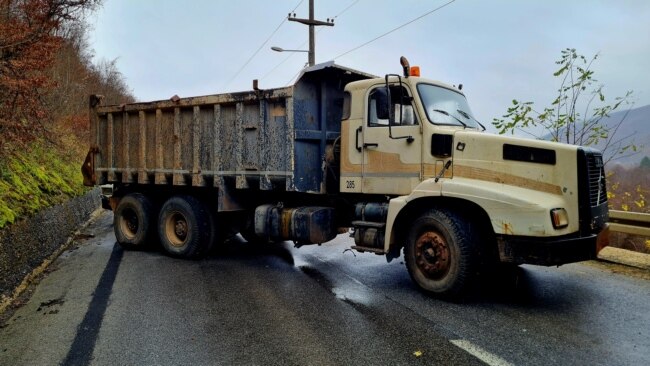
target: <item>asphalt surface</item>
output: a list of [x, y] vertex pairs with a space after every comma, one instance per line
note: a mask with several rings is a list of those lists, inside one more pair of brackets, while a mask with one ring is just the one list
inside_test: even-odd
[[650, 273], [640, 270], [631, 272], [615, 265], [590, 263], [550, 268], [529, 266], [482, 281], [476, 297], [462, 303], [451, 303], [431, 298], [415, 289], [400, 258], [388, 264], [382, 256], [344, 251], [352, 241], [343, 234], [331, 243], [294, 249], [290, 242], [263, 247], [252, 245], [237, 237], [217, 253], [199, 261], [176, 260], [156, 251], [124, 251], [114, 243], [111, 213], [106, 213], [84, 231], [95, 234], [61, 256], [24, 302], [0, 328], [0, 365], [420, 365], [570, 365], [650, 365]]

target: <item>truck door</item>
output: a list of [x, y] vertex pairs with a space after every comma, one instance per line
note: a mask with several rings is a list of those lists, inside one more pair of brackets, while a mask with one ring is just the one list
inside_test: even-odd
[[[421, 182], [422, 166], [422, 145], [421, 122], [418, 118], [411, 93], [407, 85], [392, 85], [388, 96], [385, 86], [381, 85], [369, 90], [367, 98], [367, 108], [366, 115], [361, 132], [363, 144], [362, 192], [372, 194], [394, 194], [403, 195], [411, 193], [412, 189]], [[394, 122], [389, 129], [389, 119]]]

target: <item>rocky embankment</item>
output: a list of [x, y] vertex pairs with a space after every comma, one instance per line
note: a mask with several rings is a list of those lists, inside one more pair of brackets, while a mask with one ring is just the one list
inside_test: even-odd
[[74, 198], [64, 203], [43, 210], [32, 218], [20, 221], [0, 230], [0, 310], [5, 307], [7, 301], [13, 297], [15, 289], [22, 283], [24, 279], [62, 248], [68, 242], [71, 236], [90, 216], [100, 205], [100, 190], [96, 188], [82, 196]]

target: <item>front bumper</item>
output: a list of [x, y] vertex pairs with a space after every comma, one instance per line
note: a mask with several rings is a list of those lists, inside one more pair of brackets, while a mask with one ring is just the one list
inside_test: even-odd
[[581, 237], [537, 238], [513, 236], [499, 236], [497, 239], [500, 261], [502, 262], [520, 264], [531, 264], [547, 266], [559, 265], [588, 260], [596, 259], [598, 253], [607, 243], [608, 230], [607, 225], [600, 233]]

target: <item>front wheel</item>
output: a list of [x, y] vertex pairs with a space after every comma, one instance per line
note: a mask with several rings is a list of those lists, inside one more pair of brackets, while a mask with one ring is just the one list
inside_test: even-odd
[[202, 202], [191, 196], [181, 195], [183, 196], [174, 196], [167, 200], [161, 209], [158, 224], [158, 230], [161, 243], [166, 252], [173, 256], [183, 258], [194, 258], [202, 256], [208, 252], [214, 239], [215, 233], [214, 223], [209, 210]]
[[405, 260], [408, 271], [414, 282], [423, 290], [437, 296], [452, 299], [458, 299], [465, 295], [470, 286], [476, 271], [477, 256], [475, 248], [476, 237], [473, 226], [451, 211], [442, 209], [428, 211], [416, 219], [409, 234], [407, 244], [405, 248]]

